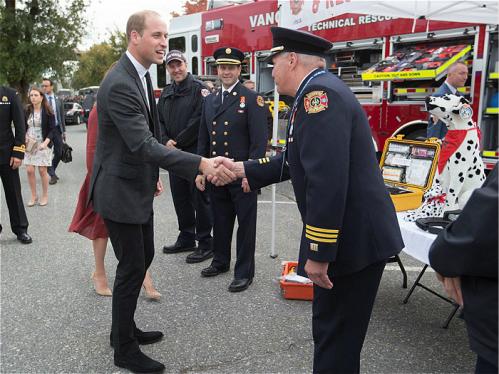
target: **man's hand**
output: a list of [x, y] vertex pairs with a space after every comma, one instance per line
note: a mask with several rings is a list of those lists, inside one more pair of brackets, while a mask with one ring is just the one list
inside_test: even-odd
[[[213, 158], [215, 167], [223, 166], [224, 167], [231, 171], [235, 174], [236, 178], [245, 178], [246, 176], [243, 162], [236, 162], [230, 159], [220, 156]], [[219, 181], [217, 176], [211, 175], [207, 176], [208, 181], [213, 184], [218, 185]]]
[[48, 146], [45, 142], [41, 142], [43, 143], [39, 144], [38, 149], [41, 150], [45, 150]]
[[247, 178], [243, 178], [242, 181], [242, 186], [243, 192], [247, 193], [252, 191], [251, 190], [251, 189], [248, 182]]
[[164, 188], [161, 179], [158, 179], [155, 193], [154, 194], [155, 197], [160, 195], [164, 190]]
[[328, 289], [333, 289], [333, 284], [329, 278], [327, 273], [329, 265], [329, 262], [321, 262], [315, 261], [308, 259], [305, 265], [305, 271], [307, 274], [309, 279], [315, 284], [323, 288]]
[[172, 149], [176, 149], [176, 146], [177, 142], [172, 139], [170, 139], [170, 141], [169, 139], [165, 145], [167, 148]]
[[22, 161], [21, 159], [15, 157], [11, 157], [10, 159], [10, 163], [9, 163], [12, 169], [15, 170], [21, 165]]
[[443, 284], [446, 291], [450, 298], [454, 300], [455, 302], [461, 306], [463, 306], [463, 300], [461, 288], [460, 279], [459, 277], [450, 278], [444, 277], [444, 281]]
[[205, 191], [206, 185], [205, 186], [206, 181], [206, 177], [203, 175], [198, 175], [195, 180], [196, 187], [201, 191]]
[[236, 180], [236, 175], [226, 167], [219, 162], [217, 167], [215, 161], [217, 158], [208, 159], [203, 157], [199, 166], [199, 170], [203, 175], [207, 176], [209, 181], [217, 186], [225, 185]]

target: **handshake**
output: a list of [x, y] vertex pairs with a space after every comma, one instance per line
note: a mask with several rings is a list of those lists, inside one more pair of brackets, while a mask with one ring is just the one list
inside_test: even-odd
[[249, 186], [245, 177], [245, 174], [243, 162], [236, 162], [228, 158], [219, 156], [217, 157], [208, 159], [203, 157], [199, 166], [199, 171], [203, 174], [196, 177], [196, 185], [199, 190], [204, 191], [206, 184], [206, 179], [216, 186], [223, 186], [234, 181], [238, 178], [243, 178], [242, 188], [246, 192], [250, 191]]

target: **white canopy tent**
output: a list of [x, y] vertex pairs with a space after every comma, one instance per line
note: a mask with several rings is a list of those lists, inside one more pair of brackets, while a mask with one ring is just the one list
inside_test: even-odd
[[[299, 2], [289, 0], [278, 0], [278, 9], [279, 13], [278, 26], [296, 29], [304, 28], [318, 22], [348, 13], [352, 13], [414, 19], [414, 27], [417, 19], [423, 19], [427, 20], [427, 29], [432, 21], [443, 21], [486, 24], [499, 24], [498, 10], [499, 6], [499, 0], [456, 0], [452, 1], [444, 0], [323, 0], [316, 1], [306, 0]], [[275, 183], [272, 187], [272, 231], [270, 256], [274, 258], [278, 255], [275, 250], [275, 234], [276, 186]], [[277, 145], [278, 111], [279, 95], [275, 88], [274, 103], [273, 142], [274, 150]]]
[[337, 0], [303, 1], [300, 6], [295, 6], [295, 2], [287, 0], [278, 0], [278, 4], [280, 16], [279, 26], [297, 29], [308, 26], [314, 23], [347, 13], [353, 13], [416, 19], [425, 19], [430, 22], [433, 20], [459, 22], [487, 24], [498, 24], [498, 11], [499, 0], [457, 0], [453, 1], [441, 0], [402, 0], [398, 1], [390, 0]]

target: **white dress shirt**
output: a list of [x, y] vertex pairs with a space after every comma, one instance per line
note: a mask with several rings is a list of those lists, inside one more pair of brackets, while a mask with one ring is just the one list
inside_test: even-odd
[[147, 87], [147, 84], [145, 76], [148, 71], [144, 66], [135, 59], [131, 53], [127, 50], [126, 53], [127, 57], [130, 59], [136, 70], [142, 83], [147, 100], [146, 101], [149, 108], [149, 95]]

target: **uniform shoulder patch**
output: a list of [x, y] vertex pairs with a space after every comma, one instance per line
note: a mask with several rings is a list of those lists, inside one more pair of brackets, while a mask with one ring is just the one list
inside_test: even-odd
[[311, 114], [318, 113], [328, 108], [328, 100], [327, 93], [323, 91], [314, 91], [307, 93], [304, 99], [304, 106], [306, 113]]
[[204, 88], [202, 90], [201, 88], [201, 92], [200, 90], [202, 96], [205, 97], [209, 95], [210, 93], [208, 89]]
[[258, 95], [256, 101], [257, 101], [257, 105], [261, 107], [264, 107], [264, 100], [262, 96]]

